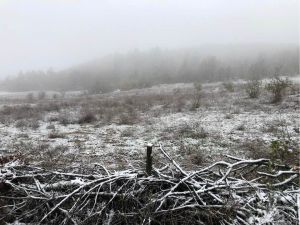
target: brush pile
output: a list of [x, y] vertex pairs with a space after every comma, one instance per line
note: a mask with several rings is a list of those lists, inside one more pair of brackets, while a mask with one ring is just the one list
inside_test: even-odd
[[246, 160], [230, 156], [226, 156], [228, 160], [216, 162], [209, 166], [198, 170], [189, 172], [180, 167], [160, 145], [160, 151], [169, 163], [159, 169], [152, 168], [152, 175], [148, 176], [143, 172], [136, 170], [129, 170], [112, 173], [102, 166], [97, 173], [89, 173], [91, 174], [45, 170], [37, 167], [20, 165], [16, 166], [3, 166], [0, 171], [0, 224], [14, 224], [18, 223], [31, 224], [114, 224], [160, 224], [164, 225], [171, 224], [270, 224], [298, 224], [297, 194], [299, 193], [299, 169], [275, 164], [268, 159]]

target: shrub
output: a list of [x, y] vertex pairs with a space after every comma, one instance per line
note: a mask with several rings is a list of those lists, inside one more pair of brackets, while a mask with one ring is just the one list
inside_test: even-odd
[[192, 134], [191, 138], [196, 139], [202, 139], [207, 138], [209, 134], [208, 133], [208, 132], [204, 130], [205, 129], [201, 127], [195, 130], [193, 136]]
[[174, 88], [173, 91], [174, 96], [175, 95], [180, 94], [181, 90], [180, 88]]
[[227, 113], [224, 118], [227, 119], [232, 119], [234, 117], [231, 113]]
[[246, 91], [250, 99], [251, 98], [258, 98], [260, 94], [261, 88], [261, 81], [257, 80], [251, 80], [253, 81], [248, 81], [246, 84]]
[[234, 84], [231, 82], [224, 82], [223, 85], [226, 90], [230, 92], [234, 92]]
[[79, 124], [90, 123], [91, 123], [97, 120], [96, 116], [91, 112], [83, 112], [78, 121]]
[[245, 150], [248, 157], [255, 159], [261, 158], [265, 158], [270, 159], [275, 163], [283, 164], [291, 166], [299, 165], [299, 148], [298, 144], [294, 141], [290, 140], [287, 138], [279, 138], [275, 140], [274, 140], [269, 144], [265, 143], [263, 140], [259, 139], [249, 141], [245, 141], [239, 148]]
[[6, 105], [4, 105], [1, 110], [0, 112], [2, 116], [5, 115], [11, 115], [14, 111], [14, 107]]
[[265, 143], [262, 139], [256, 139], [252, 140], [246, 140], [238, 146], [238, 148], [243, 150], [247, 156], [253, 159], [266, 158], [270, 158], [270, 153]]
[[122, 125], [132, 125], [136, 123], [138, 119], [137, 113], [133, 112], [131, 113], [122, 113], [119, 118], [119, 124]]
[[61, 91], [60, 93], [60, 97], [63, 99], [64, 97], [65, 99], [66, 93], [65, 91]]
[[[61, 114], [61, 116], [60, 114], [58, 118], [57, 118], [60, 124], [65, 126], [71, 123], [69, 118], [68, 118], [66, 114]], [[57, 117], [52, 117], [50, 121], [55, 121], [55, 118]]]
[[28, 122], [25, 120], [18, 120], [15, 125], [16, 128], [23, 128], [28, 126]]
[[178, 96], [177, 98], [174, 98], [173, 108], [175, 112], [182, 112], [185, 106], [186, 105], [185, 100], [182, 96]]
[[49, 133], [48, 136], [49, 139], [63, 138], [66, 136], [64, 134], [56, 132], [57, 131], [53, 131]]
[[27, 128], [31, 128], [35, 130], [39, 128], [40, 126], [39, 121], [37, 120], [29, 119], [31, 120], [22, 119], [20, 120], [18, 120], [15, 125], [17, 129], [18, 128], [22, 128], [20, 129]]
[[198, 93], [199, 92], [202, 90], [202, 84], [199, 82], [195, 82], [194, 85], [194, 87]]
[[284, 163], [284, 164], [292, 166], [294, 165], [298, 165], [299, 163], [298, 159], [299, 155], [299, 147], [296, 143], [291, 140], [287, 139], [280, 139], [276, 140], [273, 140], [270, 145], [271, 153], [271, 157], [274, 162]]
[[66, 155], [64, 154], [68, 151], [68, 147], [67, 146], [59, 145], [55, 147], [51, 147], [46, 145], [44, 148], [42, 145], [42, 159], [41, 166], [45, 167], [46, 168], [58, 168], [56, 167], [60, 166], [64, 167], [69, 161], [72, 161], [72, 157], [69, 156], [71, 155]]
[[40, 126], [39, 122], [37, 121], [39, 120], [30, 120], [28, 124], [29, 127], [35, 130], [39, 128]]
[[195, 93], [194, 93], [192, 105], [191, 110], [195, 110], [195, 109], [199, 108], [202, 95], [201, 90], [202, 92], [202, 87], [201, 83], [197, 82], [198, 83], [194, 83]]
[[48, 102], [44, 103], [41, 103], [37, 104], [36, 108], [39, 110], [45, 111], [48, 112], [55, 111], [59, 111], [61, 109], [62, 105], [52, 102]]
[[43, 91], [40, 91], [38, 94], [38, 99], [40, 100], [45, 99], [46, 95], [47, 94]]
[[51, 124], [47, 126], [46, 129], [53, 130], [55, 130], [55, 125], [53, 124]]
[[33, 102], [34, 98], [34, 97], [33, 93], [28, 93], [26, 96], [26, 100], [29, 102]]
[[201, 165], [206, 162], [206, 159], [204, 154], [200, 151], [196, 152], [195, 152], [190, 155], [190, 159], [192, 163], [192, 164], [197, 165]]
[[201, 150], [199, 145], [188, 144], [188, 145], [181, 144], [180, 148], [181, 154], [185, 155], [190, 161], [192, 165], [198, 165], [196, 166], [203, 165], [207, 160], [207, 158], [204, 152]]
[[129, 137], [133, 136], [135, 130], [132, 128], [129, 128], [125, 129], [125, 130], [121, 132], [120, 136], [123, 137]]
[[287, 78], [274, 77], [268, 84], [267, 83], [265, 88], [270, 92], [271, 92], [272, 96], [272, 101], [273, 103], [277, 103], [281, 101], [282, 101], [284, 95], [287, 88], [292, 85], [291, 81]]
[[58, 94], [54, 93], [52, 96], [53, 99], [58, 99]]
[[236, 129], [239, 131], [245, 131], [246, 127], [245, 124], [240, 124], [239, 127], [238, 125]]
[[23, 105], [8, 106], [4, 106], [0, 111], [0, 117], [1, 119], [6, 117], [8, 120], [12, 120], [31, 119], [37, 120], [41, 119], [41, 117], [42, 113], [40, 109], [31, 106], [26, 104], [21, 104]]
[[267, 133], [271, 133], [276, 134], [280, 133], [285, 134], [281, 132], [287, 127], [287, 121], [280, 119], [281, 120], [277, 119], [273, 119], [275, 120], [265, 122], [263, 128], [262, 126], [262, 131]]
[[209, 134], [207, 131], [205, 131], [203, 127], [199, 127], [199, 124], [191, 124], [193, 125], [184, 124], [184, 125], [179, 127], [178, 131], [175, 133], [175, 137], [182, 138], [183, 138], [202, 139], [207, 138]]
[[295, 83], [291, 84], [289, 88], [290, 90], [290, 94], [292, 95], [296, 95], [300, 93], [300, 88], [299, 84], [293, 84]]

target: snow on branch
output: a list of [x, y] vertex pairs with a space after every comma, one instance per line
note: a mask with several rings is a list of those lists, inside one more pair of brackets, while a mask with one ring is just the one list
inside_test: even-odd
[[291, 168], [279, 171], [277, 166], [273, 167], [268, 159], [247, 160], [230, 156], [227, 156], [228, 160], [214, 163], [197, 171], [186, 171], [160, 146], [159, 150], [171, 165], [160, 168], [153, 168], [154, 173], [150, 176], [143, 171], [131, 170], [112, 172], [99, 165], [99, 170], [106, 171], [102, 176], [100, 172], [96, 174], [82, 174], [70, 172], [51, 171], [30, 166], [0, 167], [0, 220], [9, 223], [17, 222], [24, 223], [49, 224], [127, 224], [129, 220], [131, 224], [270, 224], [277, 224], [282, 221], [286, 224], [298, 224], [297, 194], [299, 194], [299, 171]]

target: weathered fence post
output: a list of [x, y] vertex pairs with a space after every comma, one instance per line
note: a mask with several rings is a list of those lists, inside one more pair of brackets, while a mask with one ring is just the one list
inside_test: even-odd
[[152, 173], [152, 144], [149, 143], [147, 146], [146, 153], [146, 173], [149, 177]]

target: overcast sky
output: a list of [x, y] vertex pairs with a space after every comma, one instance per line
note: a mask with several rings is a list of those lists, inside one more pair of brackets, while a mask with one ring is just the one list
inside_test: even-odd
[[0, 78], [11, 74], [15, 74], [19, 71], [53, 68], [57, 70], [64, 68], [108, 54], [116, 52], [120, 53], [137, 48], [142, 50], [154, 47], [169, 48], [196, 47], [208, 43], [230, 44], [241, 43], [287, 43], [298, 44], [299, 34], [299, 0], [176, 0], [26, 0], [0, 0]]

